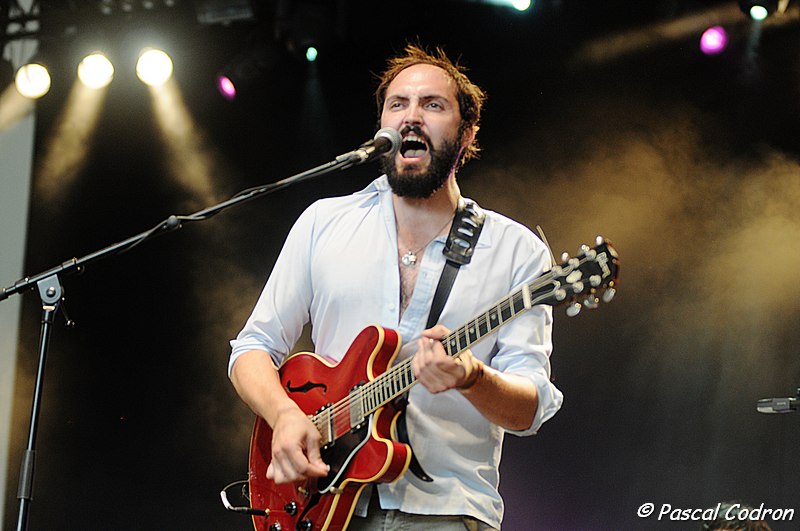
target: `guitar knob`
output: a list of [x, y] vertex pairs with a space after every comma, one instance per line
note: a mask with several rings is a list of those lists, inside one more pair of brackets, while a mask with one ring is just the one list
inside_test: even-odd
[[277, 522], [270, 525], [269, 530], [270, 531], [282, 531], [282, 527], [279, 522], [278, 524]]
[[313, 527], [312, 523], [309, 519], [305, 519], [303, 520], [297, 524], [297, 530], [300, 531], [311, 531]]
[[566, 308], [566, 312], [567, 316], [572, 317], [573, 317], [579, 314], [582, 308], [580, 303], [574, 302], [576, 303], [571, 304]]
[[609, 288], [603, 293], [602, 297], [604, 302], [608, 303], [609, 302], [614, 298], [616, 291], [614, 288]]
[[288, 503], [284, 506], [284, 508], [285, 512], [291, 516], [293, 516], [297, 514], [297, 506], [296, 502], [292, 501]]

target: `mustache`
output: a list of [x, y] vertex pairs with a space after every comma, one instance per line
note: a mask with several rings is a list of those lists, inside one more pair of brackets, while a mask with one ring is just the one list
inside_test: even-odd
[[407, 125], [399, 131], [401, 136], [404, 137], [408, 134], [413, 132], [418, 136], [423, 139], [428, 146], [432, 147], [432, 143], [429, 138], [426, 134], [422, 132], [421, 128], [417, 125]]

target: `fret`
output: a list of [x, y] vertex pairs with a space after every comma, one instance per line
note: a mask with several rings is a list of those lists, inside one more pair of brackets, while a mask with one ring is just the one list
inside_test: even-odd
[[470, 323], [468, 330], [468, 335], [470, 343], [471, 344], [473, 344], [478, 340], [480, 336], [478, 334], [474, 323]]
[[456, 334], [451, 333], [449, 337], [448, 346], [448, 353], [452, 356], [456, 354], [459, 351], [458, 346], [457, 338]]
[[521, 293], [515, 293], [513, 297], [513, 302], [512, 306], [515, 314], [519, 313], [525, 310], [525, 302], [523, 298]]
[[506, 321], [510, 319], [513, 315], [511, 311], [511, 308], [507, 300], [500, 304], [501, 320]]
[[500, 321], [498, 309], [497, 307], [493, 307], [488, 313], [490, 321], [490, 328], [492, 331], [499, 327], [501, 323]]
[[466, 336], [466, 332], [464, 328], [460, 328], [457, 332], [459, 348], [459, 353], [469, 347], [468, 339]]
[[488, 320], [488, 313], [484, 313], [478, 320], [478, 325], [479, 335], [483, 336], [487, 335], [490, 331]]

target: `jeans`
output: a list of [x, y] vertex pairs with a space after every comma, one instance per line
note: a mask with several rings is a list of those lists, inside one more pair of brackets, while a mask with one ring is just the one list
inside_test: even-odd
[[385, 510], [380, 508], [377, 495], [373, 495], [370, 500], [368, 512], [366, 517], [360, 517], [354, 514], [351, 518], [347, 531], [486, 531], [498, 531], [478, 519], [468, 516], [436, 515], [421, 515], [405, 513], [397, 510]]

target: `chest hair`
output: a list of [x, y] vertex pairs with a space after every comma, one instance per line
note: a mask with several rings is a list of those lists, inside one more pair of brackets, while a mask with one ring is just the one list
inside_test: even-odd
[[412, 267], [405, 266], [398, 262], [399, 273], [400, 277], [400, 317], [401, 319], [412, 297], [417, 278], [417, 274], [424, 256], [424, 250], [417, 254], [417, 263]]

